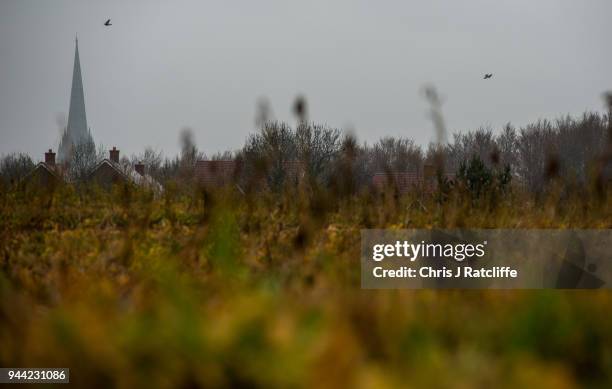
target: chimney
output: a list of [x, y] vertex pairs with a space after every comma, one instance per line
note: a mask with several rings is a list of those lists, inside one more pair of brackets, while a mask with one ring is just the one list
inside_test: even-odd
[[141, 162], [137, 162], [139, 163], [136, 163], [134, 167], [135, 167], [136, 172], [142, 176], [146, 175], [145, 174], [145, 165]]
[[110, 160], [115, 163], [119, 163], [119, 149], [118, 151], [114, 145], [113, 148], [113, 149], [109, 151], [110, 153]]
[[49, 166], [50, 167], [55, 167], [55, 156], [56, 154], [52, 152], [52, 149], [49, 149], [48, 152], [45, 153], [45, 164]]
[[425, 164], [423, 170], [424, 176], [424, 180], [427, 181], [434, 180], [436, 176], [436, 170], [434, 165], [430, 164]]

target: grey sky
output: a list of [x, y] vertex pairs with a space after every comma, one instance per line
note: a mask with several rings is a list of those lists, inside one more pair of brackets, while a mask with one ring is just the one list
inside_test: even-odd
[[[520, 125], [539, 118], [602, 109], [601, 93], [612, 88], [611, 0], [412, 1], [278, 0], [160, 1], [0, 0], [0, 153], [24, 151], [39, 159], [46, 148], [56, 148], [59, 140], [58, 113], [67, 116], [74, 51], [74, 35], [78, 32], [88, 122], [96, 141], [132, 154], [152, 145], [170, 155], [178, 151], [178, 131], [185, 126], [193, 128], [198, 146], [209, 154], [217, 150], [238, 149], [252, 130], [256, 98], [267, 96], [277, 119], [293, 121], [289, 108], [298, 92], [307, 96], [312, 120], [343, 128], [351, 125], [360, 140], [371, 142], [385, 135], [408, 136], [423, 144], [433, 139], [432, 125], [426, 115], [427, 105], [419, 91], [425, 83], [434, 83], [445, 98], [444, 115], [451, 132], [490, 125], [497, 129], [508, 121]], [[492, 80], [482, 81], [484, 72], [495, 73]], [[112, 18], [113, 27], [103, 27], [105, 19]]]

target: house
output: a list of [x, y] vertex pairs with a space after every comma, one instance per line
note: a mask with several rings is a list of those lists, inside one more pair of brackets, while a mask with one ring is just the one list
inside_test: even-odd
[[[239, 180], [242, 166], [240, 162], [235, 160], [198, 160], [195, 166], [195, 174], [196, 182], [206, 188], [218, 188], [237, 183]], [[303, 162], [295, 160], [282, 162], [282, 170], [284, 182], [294, 184], [299, 184], [305, 176], [306, 167]], [[266, 181], [265, 174], [261, 174], [256, 177], [247, 177], [247, 179], [253, 179], [251, 183], [258, 187], [262, 188], [266, 186]]]
[[232, 184], [235, 180], [239, 170], [237, 161], [233, 160], [197, 160], [195, 166], [195, 178], [197, 183], [208, 189], [223, 187]]
[[283, 170], [285, 174], [285, 178], [286, 182], [293, 184], [300, 185], [303, 181], [306, 176], [307, 169], [307, 165], [303, 161], [295, 160], [285, 161], [283, 164]]
[[[399, 172], [375, 173], [372, 178], [372, 183], [375, 188], [381, 191], [388, 187], [396, 188], [398, 194], [405, 194], [414, 191], [422, 191], [429, 194], [435, 192], [438, 186], [438, 179], [434, 165], [425, 165], [423, 169], [423, 174], [416, 172]], [[455, 175], [451, 173], [446, 173], [442, 176], [451, 182], [455, 179]]]
[[418, 190], [423, 186], [424, 182], [423, 178], [416, 172], [391, 172], [387, 173], [375, 173], [372, 178], [372, 183], [375, 188], [381, 191], [388, 187], [395, 188], [399, 194], [407, 193], [413, 190]]
[[44, 154], [45, 158], [44, 162], [39, 162], [31, 172], [27, 175], [25, 179], [28, 184], [35, 184], [43, 186], [53, 186], [63, 182], [64, 181], [60, 170], [55, 161], [56, 154], [50, 149]]
[[87, 181], [98, 185], [103, 188], [108, 189], [117, 184], [132, 184], [144, 188], [150, 189], [159, 194], [163, 191], [163, 187], [151, 176], [145, 172], [145, 165], [141, 163], [136, 163], [133, 168], [130, 166], [125, 166], [120, 163], [119, 155], [120, 151], [114, 147], [109, 152], [109, 158], [104, 159], [96, 165], [88, 175]]
[[[127, 183], [152, 190], [158, 194], [163, 193], [163, 186], [145, 171], [145, 165], [141, 163], [136, 163], [133, 167], [128, 165], [122, 165], [119, 161], [119, 150], [114, 147], [109, 152], [109, 158], [104, 159], [95, 166], [88, 175], [86, 180], [87, 182], [96, 184], [103, 188], [108, 189], [116, 184]], [[36, 182], [38, 185], [47, 186], [65, 182], [71, 182], [66, 180], [60, 165], [56, 164], [55, 153], [50, 149], [45, 154], [45, 161], [40, 163], [31, 171], [25, 179], [29, 183]]]

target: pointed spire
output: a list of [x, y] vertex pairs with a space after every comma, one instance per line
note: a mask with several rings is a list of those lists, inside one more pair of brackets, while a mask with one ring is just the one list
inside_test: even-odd
[[72, 149], [72, 146], [78, 144], [91, 140], [91, 136], [88, 130], [86, 116], [84, 96], [78, 45], [78, 36], [75, 34], [75, 51], [73, 73], [70, 101], [68, 123], [66, 133], [62, 140], [63, 147], [60, 148], [58, 157], [62, 160], [67, 159], [68, 150]]

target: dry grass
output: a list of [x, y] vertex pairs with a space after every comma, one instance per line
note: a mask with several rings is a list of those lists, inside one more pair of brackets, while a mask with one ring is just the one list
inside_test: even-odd
[[363, 195], [334, 200], [325, 193], [262, 194], [249, 200], [235, 193], [172, 195], [157, 200], [141, 192], [119, 191], [111, 195], [78, 193], [69, 188], [60, 188], [51, 195], [32, 195], [19, 192], [2, 193], [0, 231], [0, 366], [70, 367], [72, 383], [83, 387], [420, 387], [609, 387], [612, 383], [612, 328], [607, 317], [612, 309], [612, 295], [606, 291], [366, 291], [359, 288], [359, 229], [364, 228], [496, 227], [517, 228], [612, 228], [610, 196], [602, 202], [587, 198], [562, 199], [552, 196], [537, 203], [521, 193], [509, 196], [494, 207], [465, 206], [466, 202], [452, 198], [442, 206], [427, 198], [424, 203], [428, 211], [410, 205], [413, 199]]

